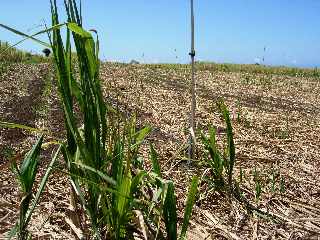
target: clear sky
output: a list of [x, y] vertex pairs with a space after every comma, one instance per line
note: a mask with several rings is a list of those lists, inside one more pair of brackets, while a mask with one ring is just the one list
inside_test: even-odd
[[[305, 66], [311, 67], [320, 66], [320, 0], [195, 0], [196, 51], [198, 60], [221, 62], [246, 63], [254, 63], [262, 60], [266, 45], [265, 64], [276, 65]], [[108, 60], [127, 61], [133, 59], [146, 62], [189, 62], [190, 40], [189, 0], [82, 0], [85, 28], [95, 28], [99, 33], [101, 41], [101, 57]], [[1, 7], [0, 22], [26, 32], [31, 33], [40, 30], [43, 19], [50, 24], [49, 11], [49, 0], [1, 0]], [[0, 39], [13, 43], [21, 39], [4, 29], [0, 29]], [[39, 53], [42, 49], [35, 43], [28, 41], [19, 47]], [[63, 11], [63, 0], [58, 0], [59, 5]]]

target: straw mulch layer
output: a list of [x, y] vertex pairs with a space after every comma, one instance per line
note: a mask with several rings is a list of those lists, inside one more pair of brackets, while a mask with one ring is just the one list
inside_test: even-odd
[[[243, 175], [240, 187], [250, 204], [270, 214], [261, 216], [251, 214], [242, 203], [227, 195], [209, 191], [207, 184], [203, 183], [200, 188], [200, 199], [195, 206], [188, 239], [317, 239], [320, 235], [320, 189], [318, 168], [320, 152], [320, 80], [316, 78], [294, 77], [279, 75], [261, 75], [249, 73], [226, 73], [204, 70], [197, 72], [197, 111], [196, 116], [198, 128], [206, 131], [209, 125], [217, 126], [219, 143], [223, 148], [225, 137], [225, 127], [217, 110], [216, 101], [219, 97], [223, 97], [229, 107], [234, 128], [236, 148], [236, 164], [234, 178], [239, 182], [241, 166]], [[188, 136], [188, 118], [190, 97], [189, 88], [190, 69], [183, 65], [165, 66], [109, 64], [102, 64], [101, 77], [106, 100], [126, 115], [137, 114], [140, 125], [149, 124], [153, 125], [153, 131], [148, 139], [154, 143], [161, 157], [162, 169], [165, 177], [174, 179], [178, 193], [179, 209], [183, 209], [188, 183], [192, 175], [197, 174], [205, 178], [211, 176], [206, 166], [201, 144], [198, 140], [198, 159], [191, 166], [184, 161]], [[63, 130], [62, 115], [52, 78], [48, 76], [48, 65], [19, 65], [11, 66], [8, 72], [0, 76], [0, 112], [1, 120], [13, 121], [37, 127], [45, 127], [56, 133], [56, 137], [60, 137]], [[14, 157], [19, 160], [34, 140], [34, 136], [25, 132], [0, 129], [0, 236], [14, 224], [18, 210], [19, 193], [13, 177], [8, 168], [8, 159]], [[45, 238], [66, 239], [73, 238], [68, 225], [69, 211], [68, 181], [61, 173], [55, 173], [51, 178], [40, 205], [33, 217], [31, 232], [36, 236]], [[263, 190], [261, 196], [256, 200], [255, 192], [254, 170]], [[47, 149], [44, 153], [44, 159], [48, 159], [53, 149]], [[273, 173], [275, 177], [275, 191], [271, 190]], [[43, 160], [39, 178], [48, 161]], [[147, 157], [147, 147], [143, 153]]]
[[[225, 127], [217, 110], [216, 102], [219, 97], [224, 98], [229, 107], [233, 123], [236, 147], [236, 159], [235, 179], [239, 180], [240, 166], [243, 171], [243, 180], [240, 186], [245, 195], [253, 205], [272, 215], [272, 220], [249, 214], [239, 202], [216, 193], [208, 193], [206, 186], [202, 186], [202, 201], [197, 204], [194, 211], [195, 215], [191, 224], [192, 234], [189, 239], [206, 239], [211, 236], [213, 240], [219, 237], [230, 239], [249, 239], [253, 237], [261, 239], [310, 239], [320, 237], [320, 189], [318, 168], [320, 152], [320, 80], [316, 78], [294, 77], [278, 75], [262, 75], [246, 73], [228, 73], [205, 71], [198, 71], [196, 75], [197, 85], [197, 111], [196, 116], [198, 129], [207, 129], [208, 125], [217, 126], [220, 142], [226, 138], [224, 131]], [[190, 68], [183, 66], [171, 66], [115, 65], [104, 65], [101, 76], [105, 83], [105, 94], [111, 102], [125, 112], [136, 113], [144, 124], [149, 123], [155, 128], [150, 138], [156, 145], [162, 156], [162, 167], [167, 177], [174, 179], [179, 192], [180, 206], [183, 206], [188, 182], [193, 174], [203, 175], [205, 171], [205, 158], [199, 154], [199, 161], [192, 166], [187, 166], [183, 161], [185, 146], [188, 139], [188, 120], [190, 96], [189, 86]], [[262, 195], [258, 201], [255, 200], [254, 168], [258, 174], [262, 189]], [[273, 171], [275, 175], [275, 193], [271, 189]]]

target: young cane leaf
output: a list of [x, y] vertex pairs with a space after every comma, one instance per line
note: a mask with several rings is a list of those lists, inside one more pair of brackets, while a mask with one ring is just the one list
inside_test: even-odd
[[146, 126], [140, 130], [139, 131], [135, 133], [135, 138], [137, 143], [141, 143], [150, 132], [151, 132], [152, 128], [150, 126]]
[[146, 171], [140, 171], [132, 180], [131, 188], [130, 192], [132, 193], [136, 193], [134, 192], [138, 191], [138, 187], [141, 182], [143, 181], [144, 177], [146, 177], [147, 173]]
[[114, 185], [114, 187], [117, 183], [113, 179], [102, 172], [98, 170], [94, 169], [94, 168], [81, 163], [74, 163], [75, 165], [79, 165], [78, 166], [95, 173], [97, 174], [103, 179], [110, 184]]
[[221, 100], [218, 102], [218, 106], [222, 115], [223, 118], [227, 126], [227, 136], [228, 152], [229, 158], [227, 162], [228, 172], [228, 176], [229, 186], [231, 186], [233, 169], [235, 162], [235, 149], [233, 137], [233, 131], [231, 122], [230, 118], [230, 114], [223, 100]]
[[117, 198], [117, 208], [119, 215], [119, 216], [123, 216], [125, 213], [125, 209], [127, 205], [128, 199], [128, 198], [130, 195], [131, 184], [132, 182], [130, 174], [129, 176], [124, 176], [120, 185], [118, 188], [119, 193], [120, 193]]
[[30, 220], [32, 214], [37, 204], [44, 189], [46, 185], [48, 179], [52, 171], [53, 167], [53, 166], [58, 158], [59, 155], [61, 150], [61, 145], [60, 145], [50, 163], [51, 164], [49, 164], [44, 176], [41, 181], [37, 192], [32, 205], [26, 217], [26, 224], [28, 224]]
[[192, 212], [193, 207], [195, 203], [197, 192], [199, 178], [196, 176], [195, 175], [192, 179], [192, 181], [189, 189], [186, 206], [184, 214], [183, 223], [181, 231], [180, 238], [178, 239], [182, 240], [185, 239], [187, 230], [188, 228], [189, 222]]
[[67, 25], [68, 29], [69, 29], [73, 32], [81, 36], [81, 37], [88, 38], [92, 38], [92, 36], [89, 32], [85, 31], [82, 27], [78, 26], [78, 24], [74, 23], [67, 23]]
[[34, 184], [37, 171], [38, 161], [43, 140], [43, 136], [42, 134], [29, 152], [25, 157], [21, 165], [20, 170], [14, 160], [11, 165], [13, 171], [20, 185], [22, 193], [22, 197], [19, 208], [20, 208], [19, 216], [19, 220], [16, 226], [9, 234], [9, 236], [13, 236], [17, 231], [21, 239], [26, 239], [28, 235], [27, 227], [28, 221], [26, 221], [26, 218], [32, 197], [32, 188]]
[[[50, 46], [50, 45], [42, 41], [35, 38], [33, 37], [39, 34], [35, 34], [34, 36], [26, 34], [22, 32], [8, 26], [3, 24], [0, 24], [0, 27], [7, 29], [7, 30], [12, 32], [23, 37], [25, 37], [25, 39], [30, 39], [35, 41], [39, 43], [44, 46], [49, 48]], [[16, 44], [11, 47], [13, 47], [18, 44]], [[22, 41], [18, 42], [21, 43], [21, 42]], [[8, 50], [3, 50], [6, 51]]]
[[9, 49], [14, 47], [29, 39], [34, 41], [38, 43], [47, 48], [51, 48], [50, 44], [47, 43], [40, 40], [34, 37], [45, 33], [47, 33], [56, 29], [60, 28], [66, 24], [64, 23], [62, 24], [58, 24], [44, 30], [42, 30], [34, 34], [30, 35], [29, 35], [3, 24], [0, 24], [0, 27], [4, 28], [14, 33], [23, 37], [25, 38], [21, 40], [9, 47], [2, 52], [0, 53], [1, 55], [8, 51]]
[[21, 183], [22, 184], [24, 193], [26, 194], [30, 192], [34, 183], [38, 162], [38, 158], [40, 154], [41, 147], [43, 140], [43, 135], [41, 135], [37, 142], [26, 156], [22, 163], [19, 171], [20, 173], [19, 175]]
[[172, 182], [170, 181], [167, 186], [167, 190], [165, 199], [163, 207], [163, 212], [165, 225], [167, 233], [167, 238], [170, 240], [176, 240], [177, 238], [177, 216], [176, 201], [176, 197], [174, 191], [174, 186]]
[[39, 129], [35, 128], [20, 124], [5, 122], [0, 121], [0, 127], [7, 128], [15, 129], [16, 128], [24, 130], [29, 130], [27, 131], [42, 133], [46, 131]]
[[149, 144], [150, 148], [150, 158], [151, 160], [154, 173], [155, 173], [160, 177], [162, 177], [161, 174], [160, 164], [159, 164], [157, 152], [155, 150], [152, 143]]

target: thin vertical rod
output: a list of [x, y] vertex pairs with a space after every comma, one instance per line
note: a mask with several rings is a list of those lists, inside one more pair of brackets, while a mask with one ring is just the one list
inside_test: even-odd
[[191, 0], [191, 50], [189, 54], [191, 58], [191, 94], [192, 98], [191, 102], [190, 123], [190, 137], [189, 142], [190, 140], [189, 153], [189, 160], [194, 159], [195, 147], [195, 125], [196, 127], [195, 118], [196, 103], [195, 88], [195, 84], [196, 86], [195, 79], [195, 65], [194, 67], [195, 59], [194, 36], [194, 5], [193, 0]]

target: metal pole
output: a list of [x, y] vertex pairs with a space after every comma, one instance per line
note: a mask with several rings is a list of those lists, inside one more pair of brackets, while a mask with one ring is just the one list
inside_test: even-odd
[[189, 144], [190, 142], [189, 151], [189, 158], [190, 160], [194, 159], [195, 147], [195, 114], [196, 106], [195, 85], [195, 65], [194, 67], [195, 59], [194, 38], [194, 7], [193, 0], [191, 0], [191, 50], [189, 54], [191, 58], [191, 94], [192, 98], [191, 102], [190, 123], [190, 133]]

